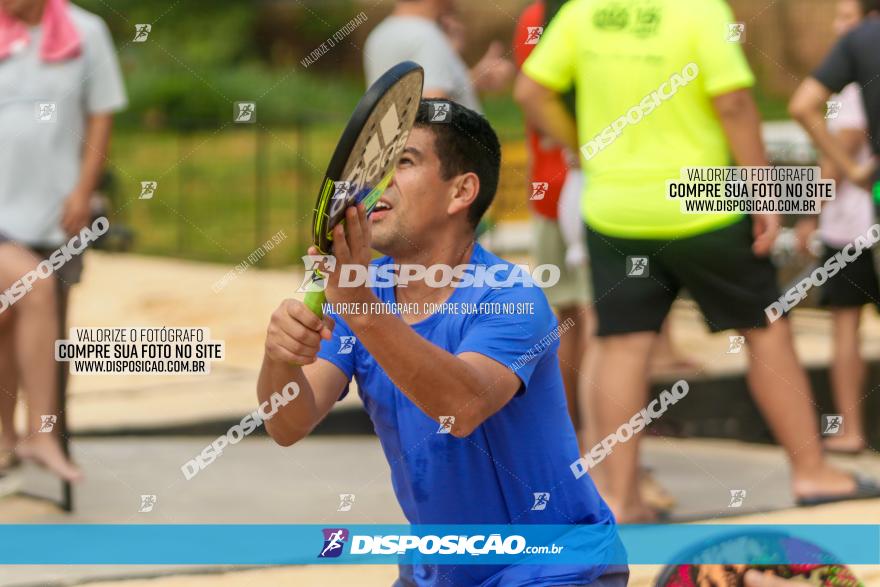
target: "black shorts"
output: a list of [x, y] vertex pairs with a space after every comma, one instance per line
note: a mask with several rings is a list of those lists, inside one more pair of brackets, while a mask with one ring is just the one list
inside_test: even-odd
[[696, 236], [672, 240], [636, 239], [620, 238], [601, 234], [587, 227], [587, 241], [594, 291], [594, 302], [598, 318], [598, 335], [603, 336], [648, 331], [658, 332], [680, 290], [685, 287], [699, 306], [710, 329], [714, 332], [730, 329], [747, 329], [767, 326], [765, 308], [779, 297], [776, 270], [769, 258], [757, 257], [752, 251], [751, 219], [747, 217], [729, 226]]
[[[874, 263], [874, 258], [872, 249], [866, 249], [855, 259], [844, 266], [839, 272], [829, 279], [820, 288], [819, 302], [821, 306], [832, 308], [860, 307], [867, 304], [874, 304], [880, 307], [880, 285]], [[823, 263], [842, 250], [825, 244], [822, 259]]]
[[[83, 253], [72, 256], [70, 260], [65, 262], [62, 266], [55, 270], [54, 275], [64, 287], [69, 287], [80, 282], [83, 269]], [[20, 246], [27, 248], [37, 256], [41, 261], [46, 259], [57, 249], [41, 247], [34, 247], [21, 244]], [[7, 242], [17, 243], [0, 232], [0, 244]]]

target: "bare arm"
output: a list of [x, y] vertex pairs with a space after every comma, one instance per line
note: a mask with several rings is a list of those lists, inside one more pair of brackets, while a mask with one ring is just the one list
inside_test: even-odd
[[285, 300], [273, 314], [267, 331], [266, 350], [257, 386], [258, 403], [269, 401], [273, 393], [280, 392], [289, 382], [295, 382], [301, 391], [295, 400], [281, 407], [273, 417], [265, 422], [267, 432], [279, 445], [288, 446], [307, 436], [327, 414], [338, 399], [348, 383], [348, 379], [340, 369], [328, 361], [316, 358], [322, 338], [329, 338], [333, 325], [329, 318], [322, 322], [299, 300]]
[[468, 436], [486, 419], [503, 407], [514, 396], [521, 384], [519, 378], [507, 367], [481, 354], [471, 352], [454, 355], [422, 338], [406, 323], [391, 314], [369, 315], [352, 316], [349, 323], [359, 340], [400, 390], [427, 415], [437, 421], [446, 416], [455, 416], [451, 433], [458, 437]]
[[821, 153], [844, 175], [855, 183], [866, 187], [873, 173], [874, 168], [873, 164], [860, 166], [838, 137], [830, 132], [825, 121], [824, 112], [827, 100], [832, 94], [831, 90], [814, 78], [807, 78], [796, 91], [789, 104], [789, 112], [793, 118], [797, 120], [810, 136]]
[[[761, 133], [761, 122], [759, 112], [749, 89], [740, 89], [714, 97], [713, 105], [720, 122], [737, 165], [744, 166], [767, 166], [768, 164]], [[753, 242], [752, 249], [755, 254], [761, 256], [769, 254], [778, 234], [780, 223], [777, 215], [763, 214], [754, 214], [753, 219]]]
[[577, 153], [579, 149], [576, 123], [574, 118], [564, 104], [559, 94], [531, 79], [525, 73], [520, 73], [516, 81], [514, 92], [514, 98], [523, 110], [527, 121], [542, 134], [548, 136], [558, 143]]
[[89, 222], [91, 213], [89, 200], [99, 182], [104, 166], [109, 145], [113, 121], [112, 114], [93, 114], [89, 116], [86, 124], [83, 153], [78, 181], [74, 189], [65, 202], [62, 214], [62, 227], [69, 236], [77, 233]]
[[713, 106], [718, 116], [736, 162], [739, 166], [764, 166], [768, 164], [761, 134], [761, 119], [756, 105], [749, 89], [741, 89], [714, 97]]
[[[377, 315], [364, 313], [346, 316], [346, 322], [362, 344], [400, 390], [429, 417], [438, 421], [445, 416], [455, 416], [450, 433], [458, 437], [465, 437], [508, 402], [520, 388], [522, 382], [509, 368], [479, 353], [467, 352], [455, 355], [425, 340], [398, 316], [383, 313]], [[334, 229], [334, 252], [338, 265], [368, 265], [370, 261], [370, 227], [363, 208], [359, 206], [347, 209], [345, 222]], [[368, 287], [340, 288], [338, 271], [330, 274], [326, 290], [327, 299], [335, 303], [380, 304], [379, 300]]]
[[515, 73], [516, 69], [512, 62], [504, 56], [505, 52], [503, 44], [498, 41], [493, 41], [482, 58], [470, 71], [470, 80], [478, 93], [498, 92], [503, 91], [509, 87]]
[[[811, 236], [818, 229], [818, 215], [807, 215], [797, 220], [795, 227], [799, 250], [803, 253], [810, 253], [809, 246]], [[863, 130], [851, 128], [853, 129], [843, 129], [836, 133], [837, 138], [844, 149], [851, 157], [855, 158], [867, 139], [867, 134]], [[840, 169], [827, 157], [822, 157], [820, 161], [821, 178], [834, 180], [837, 184], [846, 178]], [[820, 202], [820, 207], [824, 204]]]
[[813, 140], [816, 146], [829, 161], [845, 174], [847, 170], [855, 167], [855, 163], [840, 143], [828, 129], [824, 116], [824, 111], [826, 103], [832, 92], [822, 84], [813, 78], [807, 78], [797, 89], [789, 104], [789, 112], [794, 119], [798, 121]]

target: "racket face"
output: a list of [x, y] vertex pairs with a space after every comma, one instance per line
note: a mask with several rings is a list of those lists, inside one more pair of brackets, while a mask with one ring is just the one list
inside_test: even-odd
[[313, 218], [313, 242], [322, 253], [329, 254], [332, 249], [331, 231], [344, 219], [345, 210], [352, 205], [363, 203], [369, 216], [390, 181], [399, 158], [405, 146], [416, 117], [422, 92], [424, 74], [422, 68], [413, 62], [404, 62], [395, 66], [376, 80], [361, 99], [341, 136], [322, 183]]
[[[770, 571], [780, 577], [819, 587], [864, 587], [847, 566], [838, 563], [836, 557], [818, 546], [780, 532], [751, 532], [747, 534], [737, 534], [697, 546], [675, 558], [690, 562], [666, 565], [655, 583], [655, 587], [742, 587], [744, 574], [748, 570]], [[741, 560], [749, 560], [748, 564], [727, 565], [711, 563], [699, 564], [699, 560], [718, 561], [726, 554]], [[787, 561], [798, 561], [797, 565]]]

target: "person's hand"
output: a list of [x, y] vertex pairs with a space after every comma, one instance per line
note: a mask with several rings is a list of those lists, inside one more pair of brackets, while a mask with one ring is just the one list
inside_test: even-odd
[[[338, 225], [333, 229], [333, 252], [336, 262], [336, 270], [327, 273], [325, 295], [328, 302], [335, 304], [358, 304], [379, 302], [373, 293], [368, 279], [359, 281], [356, 285], [339, 287], [340, 275], [344, 269], [348, 275], [353, 269], [359, 276], [367, 276], [372, 257], [371, 250], [371, 225], [363, 205], [359, 204], [346, 209], [345, 222]], [[311, 247], [308, 254], [318, 254], [317, 248]]]
[[316, 360], [322, 339], [331, 340], [334, 320], [327, 315], [320, 319], [306, 307], [302, 301], [286, 298], [272, 314], [266, 335], [265, 350], [268, 357], [275, 362], [303, 365], [311, 364]]
[[794, 229], [797, 242], [797, 248], [800, 253], [805, 254], [813, 254], [810, 245], [812, 238], [818, 227], [818, 218], [815, 216], [809, 216], [798, 220], [795, 225]]
[[774, 214], [757, 214], [753, 216], [753, 226], [752, 230], [754, 239], [752, 247], [753, 252], [759, 256], [767, 256], [771, 251], [779, 232], [780, 224], [779, 217]]
[[465, 44], [466, 38], [464, 25], [458, 15], [454, 13], [449, 13], [440, 17], [439, 22], [440, 26], [456, 53], [462, 54]]
[[472, 71], [472, 79], [477, 90], [483, 92], [497, 92], [505, 90], [512, 82], [516, 68], [510, 60], [504, 57], [504, 45], [498, 41], [493, 41], [485, 54], [474, 67]]
[[91, 219], [90, 194], [81, 192], [73, 192], [65, 201], [62, 209], [61, 226], [65, 233], [71, 237], [79, 233], [88, 224]]
[[847, 176], [850, 181], [866, 190], [871, 191], [873, 187], [872, 182], [878, 165], [873, 157], [869, 162], [862, 164], [856, 165], [847, 171]]

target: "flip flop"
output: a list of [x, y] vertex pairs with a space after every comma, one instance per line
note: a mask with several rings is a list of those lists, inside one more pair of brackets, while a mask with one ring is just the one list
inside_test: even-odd
[[676, 500], [657, 480], [653, 475], [651, 469], [642, 466], [638, 479], [639, 489], [643, 502], [658, 513], [664, 513], [669, 514], [676, 506]]
[[858, 475], [853, 476], [856, 483], [856, 488], [854, 492], [839, 494], [827, 494], [808, 497], [797, 498], [796, 503], [798, 507], [809, 507], [833, 503], [876, 498], [880, 498], [880, 484], [869, 478]]

